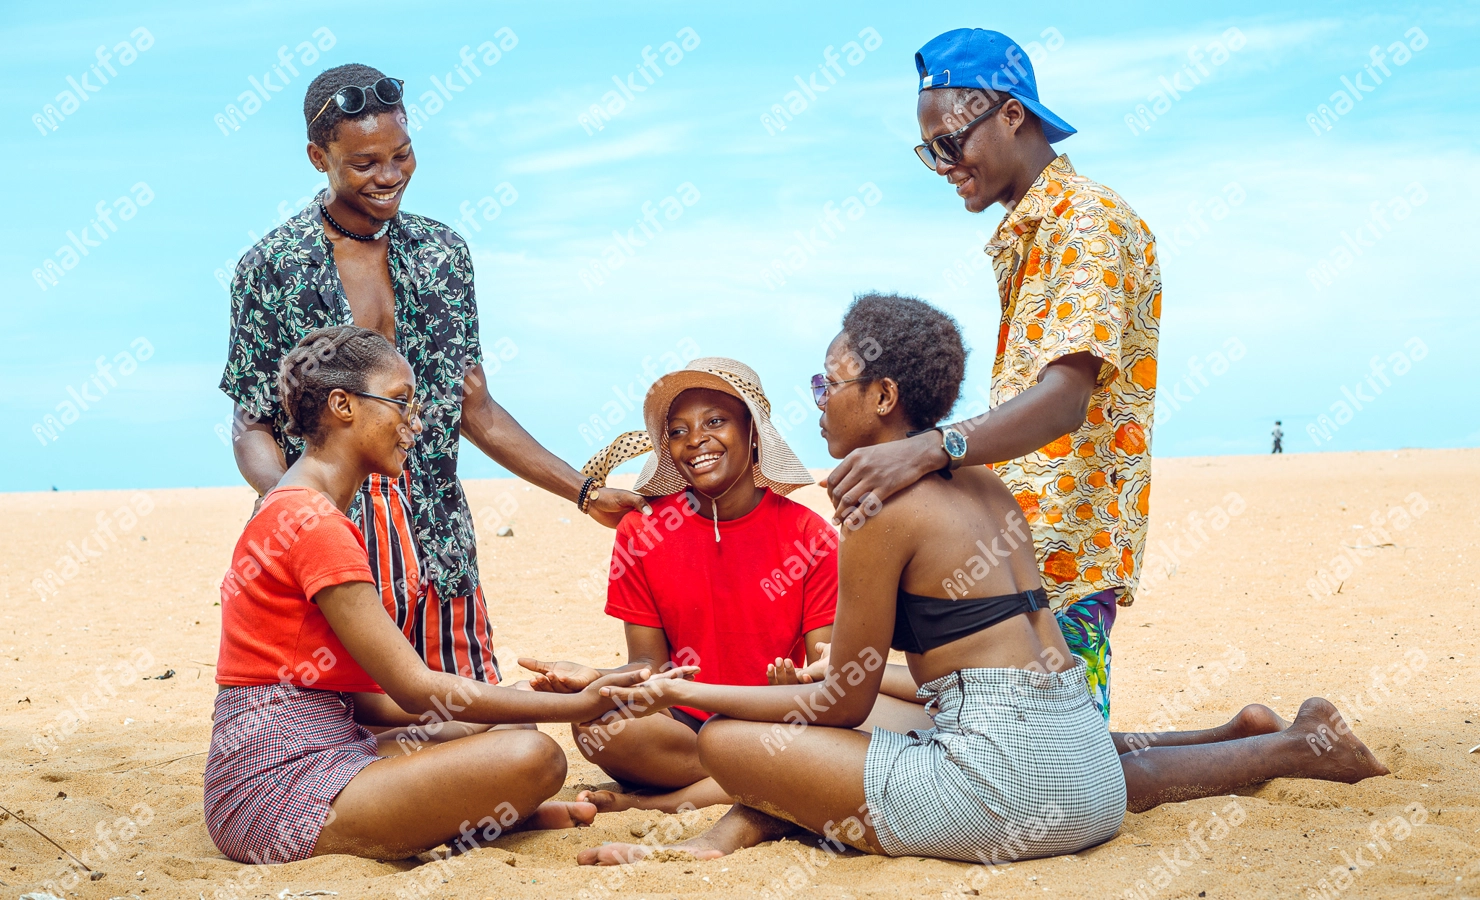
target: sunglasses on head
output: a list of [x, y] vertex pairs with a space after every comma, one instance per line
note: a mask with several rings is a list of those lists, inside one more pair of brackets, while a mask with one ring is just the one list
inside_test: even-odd
[[383, 77], [371, 85], [361, 86], [349, 86], [342, 88], [329, 98], [311, 120], [310, 124], [323, 114], [331, 102], [336, 104], [341, 111], [350, 116], [363, 111], [368, 101], [370, 91], [384, 104], [390, 106], [400, 102], [404, 93], [403, 89], [404, 81], [389, 77]]
[[950, 165], [958, 164], [963, 158], [961, 140], [971, 129], [1001, 108], [1010, 97], [1004, 98], [958, 130], [931, 139], [915, 147], [916, 155], [925, 165], [933, 170], [937, 168], [938, 160]]

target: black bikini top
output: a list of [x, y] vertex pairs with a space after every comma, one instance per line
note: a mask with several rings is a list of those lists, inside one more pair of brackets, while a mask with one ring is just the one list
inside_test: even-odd
[[891, 648], [909, 653], [922, 653], [991, 627], [1017, 615], [1049, 608], [1046, 590], [1041, 587], [1030, 591], [988, 598], [951, 600], [913, 595], [901, 589], [898, 594], [895, 626]]

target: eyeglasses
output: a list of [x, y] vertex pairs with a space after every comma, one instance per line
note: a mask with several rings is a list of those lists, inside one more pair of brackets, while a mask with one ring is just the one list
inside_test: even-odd
[[937, 158], [949, 165], [954, 165], [960, 162], [963, 155], [961, 139], [971, 129], [1001, 108], [1012, 97], [1006, 97], [958, 130], [936, 137], [915, 147], [916, 156], [929, 168], [933, 170], [937, 168]]
[[820, 409], [825, 409], [832, 386], [838, 386], [867, 379], [867, 377], [861, 377], [833, 382], [829, 382], [824, 374], [819, 373], [811, 377], [811, 386], [815, 404]]
[[380, 400], [401, 407], [403, 419], [408, 422], [420, 419], [423, 408], [421, 401], [414, 397], [409, 401], [392, 398], [361, 391], [351, 391], [354, 395], [366, 398]]
[[310, 125], [327, 109], [330, 102], [335, 103], [343, 113], [353, 115], [364, 109], [369, 97], [368, 92], [372, 91], [381, 102], [389, 106], [400, 102], [403, 96], [404, 80], [388, 77], [383, 77], [372, 85], [360, 86], [349, 86], [342, 88], [329, 98], [310, 121]]

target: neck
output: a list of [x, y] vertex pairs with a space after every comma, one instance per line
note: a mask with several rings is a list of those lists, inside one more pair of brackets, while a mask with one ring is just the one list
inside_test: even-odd
[[301, 458], [290, 467], [278, 484], [282, 486], [296, 485], [310, 488], [326, 495], [343, 512], [347, 512], [356, 494], [371, 473], [368, 469], [353, 463], [343, 454], [337, 453], [330, 447], [308, 449]]
[[[383, 220], [377, 220], [349, 206], [338, 195], [331, 191], [325, 205], [334, 220], [348, 229], [362, 235], [374, 234], [383, 225]], [[334, 226], [327, 226], [331, 232]]]
[[742, 517], [755, 509], [764, 495], [764, 489], [755, 485], [751, 468], [747, 467], [745, 471], [717, 497], [708, 497], [698, 489], [691, 487], [689, 493], [697, 499], [699, 507], [698, 513], [705, 518], [717, 518], [721, 521], [728, 521]]
[[873, 446], [907, 439], [910, 432], [914, 430], [903, 418], [896, 409], [888, 416], [880, 421], [878, 426], [874, 433], [858, 446]]
[[1018, 205], [1044, 170], [1057, 158], [1057, 154], [1045, 139], [1041, 144], [1037, 144], [1028, 152], [1010, 186], [1009, 195], [1003, 205], [1009, 213]]

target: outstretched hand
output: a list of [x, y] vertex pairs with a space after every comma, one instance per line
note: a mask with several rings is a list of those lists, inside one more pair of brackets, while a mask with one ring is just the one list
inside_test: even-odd
[[624, 516], [632, 510], [639, 510], [645, 515], [652, 515], [651, 505], [642, 495], [629, 491], [607, 487], [593, 488], [597, 493], [597, 497], [588, 504], [587, 514], [596, 521], [610, 528], [616, 528]]
[[[673, 689], [675, 682], [691, 681], [700, 670], [698, 666], [678, 666], [647, 678], [639, 683], [625, 682], [621, 683], [609, 682], [614, 676], [608, 676], [593, 684], [593, 688], [599, 688], [601, 696], [610, 700], [616, 708], [624, 710], [634, 717], [642, 717], [656, 713], [680, 702]], [[651, 672], [644, 668], [643, 673]]]
[[799, 670], [792, 659], [778, 657], [775, 662], [767, 665], [767, 677], [769, 685], [784, 685], [809, 684], [822, 681], [826, 679], [830, 652], [830, 643], [821, 641], [817, 645], [820, 655], [817, 660]]
[[529, 679], [529, 687], [534, 691], [559, 693], [577, 693], [586, 688], [601, 677], [601, 672], [591, 667], [568, 661], [544, 662], [533, 658], [519, 657], [518, 664], [528, 670], [537, 674]]
[[847, 520], [851, 527], [858, 527], [866, 518], [875, 514], [889, 497], [949, 463], [949, 459], [941, 448], [938, 433], [931, 431], [914, 437], [855, 449], [820, 483], [827, 491], [836, 508], [832, 520], [836, 526]]

